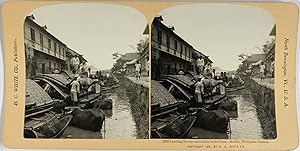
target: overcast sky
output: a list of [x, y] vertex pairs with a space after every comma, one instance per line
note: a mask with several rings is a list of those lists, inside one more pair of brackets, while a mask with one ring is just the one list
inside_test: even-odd
[[55, 5], [43, 7], [35, 10], [28, 15], [34, 14], [37, 23], [41, 25], [47, 25], [49, 31], [73, 50], [83, 55], [88, 60], [88, 64], [94, 65], [101, 70], [111, 68], [114, 62], [112, 58], [112, 53], [118, 52], [123, 54], [127, 52], [136, 52], [129, 45], [136, 47], [136, 45], [143, 37], [143, 32], [147, 24], [147, 21], [143, 15], [138, 11], [132, 8], [122, 6], [106, 4], [63, 4], [59, 5]]
[[194, 5], [177, 6], [164, 10], [159, 14], [163, 15], [164, 23], [169, 26], [175, 26], [175, 32], [177, 33], [192, 45], [193, 47], [211, 58], [214, 63], [213, 66], [217, 66], [227, 70], [236, 70], [240, 62], [238, 59], [238, 55], [242, 53], [248, 54], [261, 53], [261, 51], [255, 47], [261, 47], [268, 40], [270, 40], [269, 34], [274, 24], [274, 21], [272, 15], [262, 9], [254, 7], [237, 5], [215, 4], [198, 4]]

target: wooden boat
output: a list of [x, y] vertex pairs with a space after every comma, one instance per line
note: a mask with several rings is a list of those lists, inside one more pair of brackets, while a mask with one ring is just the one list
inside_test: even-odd
[[171, 93], [161, 84], [158, 81], [152, 80], [151, 89], [152, 90], [151, 97], [151, 118], [159, 117], [168, 114], [175, 112], [177, 109], [178, 102], [177, 101]]
[[37, 125], [34, 127], [25, 127], [24, 132], [24, 137], [27, 138], [58, 138], [62, 137], [63, 133], [71, 121], [73, 117], [72, 115], [68, 115], [58, 119], [58, 117], [56, 116], [54, 116], [47, 121], [45, 122], [41, 125]]
[[194, 116], [190, 116], [186, 118], [180, 115], [175, 116], [175, 118], [174, 119], [174, 115], [172, 115], [168, 117], [163, 119], [158, 119], [152, 123], [151, 136], [153, 138], [186, 138], [188, 135], [196, 119], [196, 117]]

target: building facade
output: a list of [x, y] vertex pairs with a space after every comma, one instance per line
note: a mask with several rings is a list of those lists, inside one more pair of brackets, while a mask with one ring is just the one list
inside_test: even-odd
[[272, 42], [270, 44], [270, 48], [269, 46], [270, 50], [266, 53], [266, 69], [269, 74], [271, 74], [272, 70], [271, 72], [271, 65], [273, 60], [275, 60], [275, 43], [276, 29], [276, 25], [274, 25], [269, 35], [270, 36], [274, 38]]
[[141, 67], [141, 71], [142, 73], [146, 73], [147, 71], [147, 65], [149, 58], [149, 43], [147, 43], [147, 44], [143, 51], [139, 53], [140, 56], [138, 60], [140, 61]]
[[196, 62], [199, 57], [202, 57], [204, 60], [204, 64], [211, 63], [211, 64], [213, 63], [211, 59], [210, 58], [199, 51], [195, 49], [193, 49], [192, 53], [192, 57], [191, 70], [189, 71], [194, 72], [196, 72]]
[[52, 73], [55, 69], [60, 71], [64, 70], [68, 70], [68, 65], [66, 62], [68, 59], [67, 53], [69, 52], [69, 48], [61, 41], [53, 35], [47, 31], [47, 26], [41, 26], [34, 21], [34, 16], [32, 15], [26, 17], [24, 25], [24, 41], [25, 49], [26, 71], [26, 77], [31, 78], [38, 74], [43, 74]]
[[87, 62], [87, 60], [81, 55], [75, 51], [69, 48], [67, 48], [66, 57], [65, 62], [66, 66], [65, 70], [71, 72], [72, 70], [71, 65], [72, 67], [72, 58], [77, 57], [79, 58], [79, 64], [84, 63], [82, 62]]
[[[152, 54], [151, 58], [152, 64], [152, 75], [153, 79], [157, 79], [160, 75], [169, 74], [178, 74], [179, 71], [185, 71], [183, 72], [191, 71], [195, 71], [195, 61], [199, 55], [204, 55], [198, 51], [193, 48], [194, 47], [174, 32], [174, 27], [168, 27], [162, 23], [163, 19], [162, 16], [154, 18], [152, 25], [151, 40], [151, 48]], [[207, 61], [211, 61], [206, 55], [204, 58], [208, 59]]]

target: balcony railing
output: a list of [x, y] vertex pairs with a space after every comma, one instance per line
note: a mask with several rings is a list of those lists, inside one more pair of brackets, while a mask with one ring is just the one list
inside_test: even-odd
[[[183, 54], [181, 54], [175, 50], [171, 48], [161, 44], [153, 40], [152, 41], [152, 47], [164, 52], [169, 54], [173, 56], [175, 56], [184, 60], [191, 62], [192, 60], [192, 58], [187, 56]], [[173, 52], [176, 51], [176, 53]]]
[[56, 58], [60, 59], [64, 61], [66, 60], [66, 57], [60, 54], [56, 53], [56, 56], [54, 52], [55, 51], [53, 51], [50, 49], [40, 44], [29, 39], [25, 38], [25, 44], [26, 44], [31, 47], [34, 48], [34, 49], [47, 54]]

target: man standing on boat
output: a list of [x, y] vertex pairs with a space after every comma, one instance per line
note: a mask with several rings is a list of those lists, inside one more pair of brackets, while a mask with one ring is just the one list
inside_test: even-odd
[[202, 74], [202, 73], [204, 69], [205, 62], [203, 58], [201, 56], [197, 59], [196, 64], [196, 71], [198, 75]]
[[197, 81], [195, 85], [195, 94], [196, 102], [201, 105], [202, 103], [202, 94], [204, 91], [204, 87], [202, 82], [201, 81], [202, 77], [198, 76], [197, 79]]
[[80, 91], [80, 85], [77, 79], [78, 79], [79, 75], [77, 74], [75, 74], [73, 80], [71, 84], [70, 96], [71, 96], [72, 103], [75, 105], [76, 104], [77, 106], [78, 102], [78, 95]]

